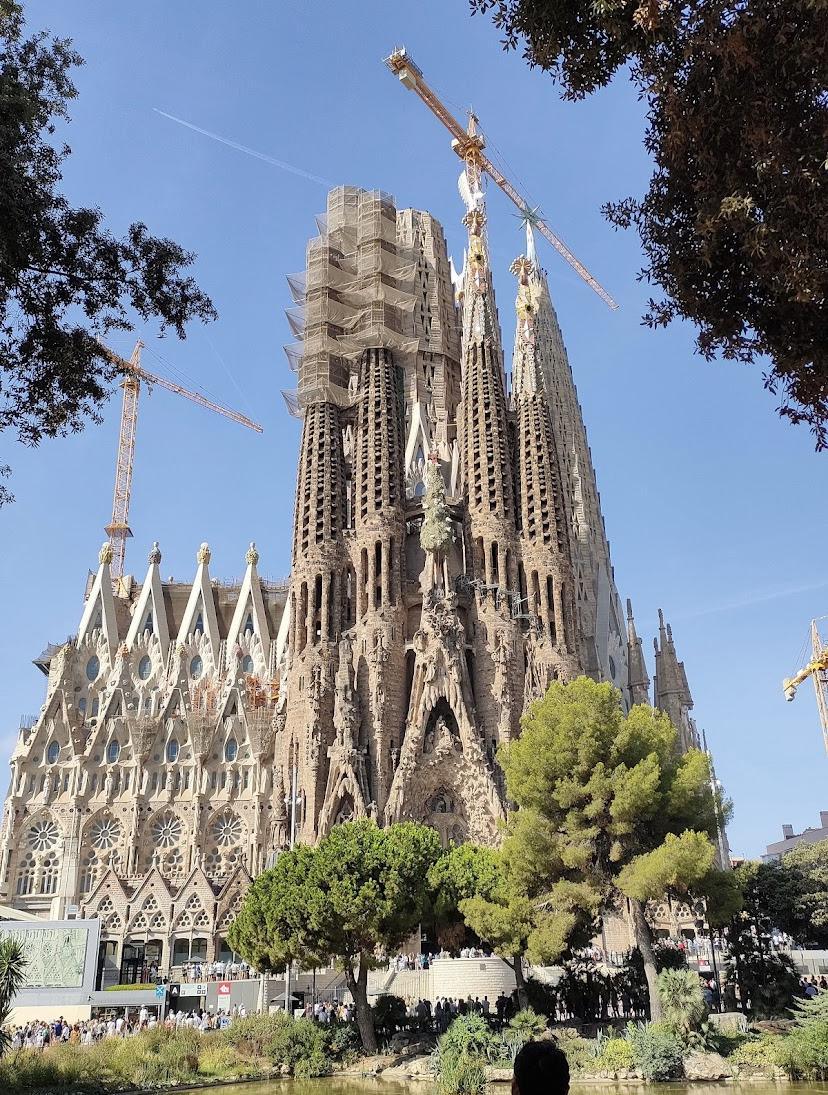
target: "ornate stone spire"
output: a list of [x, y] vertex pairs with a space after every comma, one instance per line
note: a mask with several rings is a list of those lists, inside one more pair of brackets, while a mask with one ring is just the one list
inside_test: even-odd
[[211, 560], [211, 551], [208, 542], [202, 542], [197, 553], [197, 562], [200, 564], [209, 564]]
[[108, 541], [102, 544], [99, 553], [99, 561], [100, 565], [108, 565], [112, 563], [113, 557], [113, 549], [111, 543]]
[[627, 632], [629, 687], [632, 704], [650, 704], [649, 692], [650, 681], [643, 653], [642, 640], [637, 634], [631, 601], [628, 597], [626, 604], [627, 610]]
[[154, 541], [150, 552], [148, 556], [148, 561], [150, 565], [160, 565], [162, 559], [162, 555], [158, 541]]
[[665, 623], [663, 612], [659, 608], [659, 637], [654, 642], [656, 657], [656, 667], [654, 693], [654, 705], [667, 714], [679, 732], [682, 751], [698, 745], [698, 736], [690, 714], [693, 704], [683, 663], [678, 660], [670, 626]]
[[251, 542], [245, 556], [246, 561], [248, 565], [253, 566], [257, 565], [260, 557], [255, 542]]

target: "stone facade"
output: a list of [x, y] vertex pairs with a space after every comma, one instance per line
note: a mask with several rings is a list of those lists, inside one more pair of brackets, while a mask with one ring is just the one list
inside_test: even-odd
[[[614, 581], [586, 433], [557, 318], [528, 231], [526, 253], [515, 260], [517, 328], [509, 390], [489, 265], [484, 198], [465, 187], [465, 268], [456, 274], [439, 224], [426, 212], [396, 209], [389, 195], [344, 186], [331, 192], [303, 273], [288, 278], [297, 308], [288, 315], [298, 343], [287, 351], [300, 380], [294, 404], [303, 418], [289, 583], [262, 581], [253, 544], [242, 581], [228, 584], [210, 578], [210, 547], [201, 544], [193, 583], [163, 582], [155, 544], [143, 584], [128, 578], [113, 585], [108, 544], [88, 589], [77, 635], [35, 662], [48, 675], [47, 698], [35, 723], [20, 730], [0, 836], [0, 902], [53, 918], [75, 912], [101, 918], [104, 959], [122, 979], [136, 979], [150, 962], [161, 968], [227, 955], [224, 935], [250, 879], [290, 843], [292, 819], [297, 840], [315, 841], [344, 819], [372, 816], [381, 824], [409, 817], [432, 825], [448, 841], [494, 841], [505, 804], [495, 750], [518, 733], [520, 715], [551, 681], [584, 673], [615, 682], [626, 704], [649, 701], [649, 677], [630, 608], [626, 628]], [[698, 743], [686, 675], [663, 619], [656, 648], [656, 704], [671, 714], [685, 747]]]

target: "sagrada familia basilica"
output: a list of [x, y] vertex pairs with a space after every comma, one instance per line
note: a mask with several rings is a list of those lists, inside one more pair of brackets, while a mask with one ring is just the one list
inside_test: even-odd
[[626, 705], [650, 702], [670, 715], [684, 748], [698, 744], [687, 678], [663, 618], [656, 641], [654, 695], [629, 602], [625, 614], [617, 593], [586, 431], [555, 310], [527, 228], [526, 251], [513, 262], [518, 325], [508, 385], [491, 277], [483, 195], [463, 185], [467, 242], [462, 272], [455, 273], [440, 224], [427, 212], [398, 208], [387, 194], [345, 186], [331, 190], [317, 236], [308, 243], [305, 272], [288, 278], [295, 305], [287, 315], [298, 342], [287, 350], [299, 382], [291, 401], [302, 422], [290, 580], [276, 585], [258, 576], [259, 551], [251, 543], [241, 583], [226, 584], [210, 576], [210, 547], [200, 545], [193, 583], [162, 580], [160, 547], [154, 543], [143, 580], [111, 578], [112, 547], [105, 543], [73, 639], [47, 650], [35, 663], [49, 679], [38, 720], [20, 730], [0, 836], [0, 903], [58, 919], [68, 914], [101, 917], [105, 961], [126, 978], [152, 960], [163, 970], [195, 958], [226, 957], [225, 934], [250, 880], [294, 839], [313, 842], [348, 818], [415, 819], [436, 827], [444, 841], [493, 841], [506, 804], [496, 749], [519, 733], [519, 717], [551, 681], [583, 674], [615, 683]]

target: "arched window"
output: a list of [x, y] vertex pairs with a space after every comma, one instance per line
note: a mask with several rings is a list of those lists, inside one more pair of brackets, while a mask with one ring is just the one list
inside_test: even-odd
[[153, 616], [151, 610], [147, 616], [144, 625], [143, 629], [144, 633], [153, 633]]
[[21, 896], [33, 893], [35, 873], [35, 862], [33, 854], [29, 852], [22, 859], [19, 865], [16, 884], [16, 893]]
[[87, 679], [91, 682], [97, 679], [100, 671], [100, 663], [99, 658], [94, 654], [86, 663], [85, 671]]
[[241, 666], [243, 672], [249, 674], [253, 673], [254, 667], [254, 660], [250, 654], [246, 654], [242, 659]]
[[139, 679], [144, 680], [148, 679], [152, 670], [152, 663], [149, 655], [144, 655], [139, 661], [137, 670]]
[[197, 655], [191, 659], [189, 670], [191, 678], [197, 680], [203, 674], [203, 662], [200, 656]]
[[200, 611], [195, 622], [194, 635], [203, 634], [204, 630], [203, 616]]
[[179, 744], [175, 738], [171, 738], [167, 743], [166, 752], [166, 759], [170, 762], [174, 762], [177, 760], [179, 753]]
[[81, 715], [85, 718], [87, 707], [87, 702], [85, 698], [81, 697], [78, 701], [78, 710]]
[[116, 762], [118, 760], [120, 752], [120, 747], [119, 743], [116, 739], [112, 739], [108, 744], [106, 754], [107, 762], [111, 764]]
[[57, 891], [59, 868], [58, 859], [56, 855], [52, 854], [46, 856], [42, 864], [40, 883], [40, 894], [52, 894]]
[[226, 761], [231, 762], [235, 760], [238, 754], [238, 743], [234, 737], [230, 737], [226, 743], [224, 753]]
[[56, 763], [60, 755], [60, 746], [57, 741], [53, 741], [48, 745], [46, 757], [48, 763], [52, 764]]
[[91, 713], [92, 717], [98, 716], [99, 711], [99, 701], [98, 697], [94, 697], [92, 702]]
[[252, 618], [252, 613], [248, 613], [245, 623], [244, 627], [244, 631], [245, 635], [252, 635], [254, 632], [254, 626]]

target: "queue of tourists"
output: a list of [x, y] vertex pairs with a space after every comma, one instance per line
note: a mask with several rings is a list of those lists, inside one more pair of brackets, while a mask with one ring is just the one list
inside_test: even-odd
[[153, 1011], [143, 1006], [132, 1015], [113, 1015], [71, 1023], [61, 1016], [51, 1022], [33, 1021], [13, 1027], [10, 1032], [10, 1048], [15, 1049], [30, 1048], [41, 1049], [58, 1044], [75, 1044], [88, 1045], [112, 1038], [125, 1038], [160, 1026], [169, 1031], [187, 1028], [197, 1030], [203, 1033], [227, 1028], [234, 1018], [245, 1018], [247, 1013], [242, 1004], [228, 1013], [201, 1009], [190, 1012], [170, 1011], [163, 1021], [159, 1021]]

